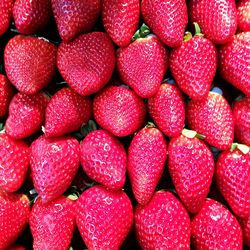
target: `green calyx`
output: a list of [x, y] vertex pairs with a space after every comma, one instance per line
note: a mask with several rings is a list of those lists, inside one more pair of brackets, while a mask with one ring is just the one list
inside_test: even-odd
[[233, 143], [230, 148], [230, 150], [231, 152], [235, 150], [236, 149], [240, 150], [243, 154], [248, 154], [250, 151], [250, 147], [249, 147], [246, 145], [237, 143]]
[[144, 24], [142, 24], [141, 28], [136, 31], [132, 38], [132, 41], [134, 41], [140, 38], [144, 38], [148, 35], [150, 34], [150, 30], [148, 26]]
[[148, 122], [146, 126], [144, 127], [149, 128], [155, 128], [156, 127], [154, 123], [152, 122]]
[[206, 137], [202, 135], [197, 133], [196, 131], [192, 130], [191, 130], [184, 128], [182, 131], [182, 135], [184, 135], [186, 137], [191, 139], [195, 137], [199, 139], [203, 139]]
[[[199, 23], [194, 22], [193, 25], [194, 23], [195, 31], [195, 36], [203, 36], [203, 33], [202, 35], [201, 30], [198, 24]], [[183, 41], [186, 42], [190, 40], [193, 36], [191, 32], [188, 31], [186, 32], [185, 33]]]

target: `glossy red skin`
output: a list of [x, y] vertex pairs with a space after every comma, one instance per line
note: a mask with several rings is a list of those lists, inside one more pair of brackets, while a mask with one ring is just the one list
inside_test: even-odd
[[218, 66], [221, 76], [235, 87], [243, 92], [245, 95], [250, 96], [250, 84], [249, 69], [250, 51], [250, 32], [243, 32], [235, 35], [233, 41], [224, 45], [219, 48], [218, 52], [219, 62]]
[[250, 247], [250, 217], [247, 218], [243, 219], [240, 219], [239, 221], [240, 223], [242, 228], [243, 236], [243, 240], [245, 245], [249, 247]]
[[182, 130], [184, 126], [185, 114], [184, 100], [181, 92], [177, 86], [169, 84], [161, 84], [160, 88], [155, 96], [148, 99], [148, 111], [154, 122], [161, 131], [166, 135], [170, 137], [174, 137], [180, 135]]
[[135, 94], [135, 92], [122, 86], [109, 86], [95, 96], [94, 100], [93, 109], [94, 117], [97, 123], [104, 129], [110, 132], [118, 137], [122, 137], [127, 136], [135, 132], [143, 125], [145, 121], [146, 111], [146, 106], [144, 102], [140, 97]]
[[122, 244], [131, 229], [133, 222], [133, 210], [131, 202], [126, 194], [122, 191], [110, 191], [101, 186], [97, 185], [85, 191], [76, 202], [76, 223], [83, 239], [88, 249], [93, 250], [93, 249], [104, 250], [108, 249], [111, 250], [118, 250]]
[[181, 90], [194, 100], [200, 100], [206, 97], [211, 87], [212, 82], [216, 72], [217, 60], [217, 56], [216, 49], [212, 42], [202, 36], [197, 35], [185, 42], [183, 42], [181, 46], [171, 51], [170, 58], [170, 69], [176, 82]]
[[180, 202], [172, 193], [164, 191], [156, 192], [148, 204], [144, 206], [138, 204], [135, 209], [134, 219], [135, 223], [135, 227], [136, 237], [142, 249], [148, 250], [157, 249], [190, 249], [190, 219], [188, 213]]
[[80, 148], [79, 144], [77, 140], [71, 137], [61, 137], [53, 139], [46, 138], [43, 134], [31, 144], [31, 158], [30, 163], [34, 185], [35, 188], [42, 200], [44, 204], [56, 199], [62, 195], [69, 187], [72, 182], [77, 171], [80, 163]]
[[56, 56], [57, 50], [56, 46], [46, 40], [42, 38], [21, 35], [17, 35], [9, 40], [5, 48], [4, 53], [4, 60], [5, 68], [7, 76], [13, 85], [21, 92], [29, 95], [33, 95], [39, 92], [39, 91], [50, 83], [56, 70]]
[[77, 92], [82, 95], [87, 96], [94, 93], [98, 91], [106, 85], [110, 79], [112, 75], [115, 65], [115, 52], [114, 47], [111, 40], [107, 34], [102, 32], [93, 32], [87, 34], [78, 36], [75, 40], [69, 43], [62, 42], [59, 47], [57, 57], [57, 65], [60, 72], [63, 77], [70, 86]]
[[220, 250], [229, 249], [242, 250], [242, 232], [239, 224], [235, 217], [220, 203], [214, 200], [207, 199], [204, 205], [198, 214], [196, 214], [191, 223], [191, 238], [194, 248], [198, 250], [207, 249], [216, 249]]
[[203, 139], [210, 145], [219, 149], [220, 150], [224, 150], [229, 149], [233, 142], [234, 136], [234, 128], [233, 117], [231, 109], [225, 98], [219, 94], [211, 92], [210, 91], [206, 99], [198, 101], [190, 100], [186, 107], [186, 121], [190, 129], [197, 131], [196, 132], [206, 137]]
[[68, 42], [79, 35], [79, 34], [84, 33], [90, 32], [93, 28], [100, 14], [101, 8], [101, 0], [90, 0], [92, 1], [86, 0], [51, 0], [54, 17], [56, 22], [59, 34], [64, 42]]
[[147, 98], [151, 97], [155, 95], [159, 89], [161, 83], [168, 67], [168, 52], [164, 46], [159, 39], [155, 36], [150, 36], [143, 38], [138, 39], [126, 47], [122, 48], [117, 51], [117, 67], [121, 81], [132, 88], [136, 93], [138, 95], [143, 98]]
[[68, 88], [63, 88], [53, 95], [46, 109], [45, 133], [47, 137], [57, 137], [76, 131], [80, 129], [81, 125], [87, 123], [91, 116], [92, 112], [92, 103], [90, 98], [81, 96], [72, 89]]
[[22, 141], [20, 141], [13, 139], [5, 133], [1, 133], [0, 136], [0, 167], [1, 165], [0, 172], [0, 191], [13, 192], [17, 191], [21, 187], [25, 180], [28, 169], [29, 164], [30, 152], [28, 145]]
[[102, 21], [105, 29], [115, 44], [121, 47], [127, 46], [130, 42], [138, 26], [140, 15], [140, 0], [103, 0], [102, 3]]
[[74, 202], [68, 198], [62, 196], [48, 204], [43, 204], [41, 199], [37, 200], [32, 208], [29, 222], [33, 238], [33, 250], [42, 250], [46, 249], [55, 250], [64, 250], [69, 248], [73, 234], [75, 226]]
[[238, 4], [237, 5], [238, 22], [238, 26], [239, 30], [247, 32], [248, 31], [250, 31], [250, 1], [248, 0], [240, 0]]
[[156, 0], [153, 1], [149, 0], [142, 0], [141, 5], [141, 11], [143, 19], [155, 35], [156, 34], [168, 47], [177, 47], [181, 45], [188, 20], [187, 8], [185, 0], [166, 0], [168, 1]]
[[189, 14], [191, 22], [197, 22], [200, 27], [202, 32], [205, 36], [207, 38], [216, 44], [224, 44], [230, 41], [236, 32], [237, 26], [237, 12], [236, 7], [235, 0], [224, 0], [220, 1], [214, 0], [189, 0]]
[[131, 141], [128, 151], [128, 168], [127, 168], [134, 196], [136, 198], [137, 202], [143, 205], [147, 204], [153, 195], [156, 187], [162, 175], [167, 157], [167, 143], [162, 132], [156, 128], [147, 128], [147, 127], [140, 130]]
[[12, 11], [13, 5], [15, 0], [1, 0], [0, 3], [0, 14], [1, 18], [0, 25], [0, 35], [4, 34], [7, 30], [9, 27], [12, 16]]

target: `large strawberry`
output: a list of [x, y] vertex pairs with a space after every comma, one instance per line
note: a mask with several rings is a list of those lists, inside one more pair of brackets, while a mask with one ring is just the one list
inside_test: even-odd
[[58, 50], [57, 61], [58, 68], [61, 74], [68, 84], [77, 92], [82, 95], [89, 95], [94, 93], [100, 90], [110, 79], [112, 75], [115, 65], [115, 54], [114, 47], [111, 40], [107, 34], [102, 32], [92, 32], [92, 33], [81, 35], [73, 41], [69, 43], [62, 42]]
[[77, 140], [71, 137], [63, 137], [52, 139], [48, 139], [44, 135], [32, 142], [31, 148], [31, 159], [30, 163], [32, 172], [32, 176], [35, 187], [44, 204], [55, 199], [62, 195], [70, 185], [73, 180], [79, 166], [80, 160], [80, 148], [79, 144]]
[[37, 93], [43, 88], [51, 81], [56, 69], [56, 58], [57, 48], [53, 44], [42, 38], [28, 36], [18, 35], [9, 40], [9, 41], [5, 48], [4, 54], [4, 58], [5, 68], [8, 78], [19, 91], [26, 94], [32, 95]]
[[238, 23], [238, 28], [242, 31], [250, 31], [250, 0], [239, 0], [237, 4]]
[[218, 202], [214, 200], [207, 199], [204, 204], [204, 205], [198, 214], [196, 214], [191, 223], [191, 239], [195, 249], [199, 250], [206, 249], [220, 249], [222, 250], [227, 249], [242, 250], [242, 232], [239, 224], [235, 217], [224, 206]]
[[188, 22], [188, 18], [186, 2], [185, 0], [168, 0], [164, 1], [160, 0], [142, 0], [141, 6], [141, 10], [143, 18], [145, 22], [149, 27], [167, 46], [172, 47], [177, 47], [181, 45], [184, 34], [185, 29]]
[[100, 0], [51, 0], [52, 6], [53, 11], [58, 30], [59, 34], [63, 40], [67, 42], [71, 40], [81, 33], [91, 31], [95, 24], [99, 16], [101, 9], [101, 4]]
[[250, 217], [244, 219], [240, 219], [239, 221], [241, 225], [243, 234], [243, 238], [244, 244], [248, 246], [249, 248], [250, 246]]
[[76, 204], [76, 223], [83, 239], [88, 249], [95, 250], [118, 250], [131, 229], [133, 222], [133, 210], [131, 202], [126, 194], [122, 191], [110, 191], [101, 186], [95, 186], [82, 193]]
[[10, 22], [12, 17], [12, 11], [13, 5], [15, 0], [1, 0], [0, 3], [0, 14], [1, 18], [0, 23], [0, 35], [4, 34], [7, 30], [9, 27]]

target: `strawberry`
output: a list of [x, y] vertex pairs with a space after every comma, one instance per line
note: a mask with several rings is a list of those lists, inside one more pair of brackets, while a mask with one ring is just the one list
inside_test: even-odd
[[28, 1], [26, 0], [16, 0], [13, 7], [13, 16], [15, 24], [16, 27], [19, 32], [25, 34], [33, 34], [45, 28], [48, 23], [50, 19], [51, 11], [51, 4], [50, 0], [41, 0], [43, 1], [37, 0]]
[[28, 145], [22, 141], [20, 141], [13, 139], [5, 133], [1, 133], [0, 136], [0, 190], [8, 192], [15, 192], [21, 187], [25, 180], [28, 169], [29, 163], [29, 159], [30, 151]]
[[243, 238], [244, 244], [248, 246], [249, 248], [250, 246], [250, 217], [244, 219], [240, 219], [239, 221], [241, 225], [243, 234]]
[[187, 212], [180, 202], [172, 193], [165, 191], [156, 192], [148, 204], [144, 206], [138, 204], [135, 210], [134, 216], [136, 236], [139, 243], [142, 249], [148, 250], [155, 249], [181, 249], [185, 250], [190, 249], [190, 220], [189, 216]]
[[120, 189], [124, 186], [126, 175], [125, 177], [126, 171], [127, 159], [126, 152], [123, 146], [120, 141], [116, 139], [113, 135], [108, 132], [104, 130], [96, 130], [89, 133], [84, 139], [81, 144], [81, 165], [85, 173], [92, 179], [111, 189]]
[[72, 182], [79, 166], [80, 160], [80, 149], [79, 144], [77, 140], [71, 137], [62, 137], [54, 139], [49, 139], [42, 135], [31, 144], [31, 159], [30, 163], [32, 172], [32, 176], [35, 188], [44, 203], [46, 203], [55, 199], [62, 195], [65, 192]]
[[235, 35], [233, 41], [224, 45], [220, 47], [218, 51], [219, 61], [218, 68], [219, 66], [219, 71], [222, 77], [245, 94], [250, 97], [250, 76], [249, 72], [250, 50], [250, 32], [245, 32]]
[[92, 1], [86, 0], [51, 0], [52, 6], [53, 11], [58, 30], [59, 34], [63, 40], [63, 41], [68, 42], [74, 38], [81, 33], [85, 33], [92, 30], [99, 16], [101, 9], [101, 5], [100, 0], [90, 0]]
[[185, 29], [188, 22], [187, 6], [185, 0], [168, 0], [164, 1], [158, 0], [142, 0], [141, 5], [141, 10], [143, 18], [145, 22], [149, 27], [167, 46], [172, 47], [177, 47], [181, 45], [184, 34]]
[[35, 95], [31, 96], [18, 92], [13, 98], [10, 104], [9, 109], [9, 115], [6, 121], [6, 133], [12, 137], [16, 139], [21, 139], [29, 136], [35, 133], [40, 130], [42, 124], [43, 124], [45, 117], [45, 111], [49, 98], [43, 93], [39, 93]]
[[191, 223], [191, 239], [195, 249], [199, 250], [204, 249], [227, 249], [242, 250], [242, 232], [239, 224], [235, 217], [221, 204], [214, 200], [207, 199], [199, 213], [195, 215]]
[[20, 194], [12, 194], [0, 193], [0, 212], [1, 210], [0, 217], [0, 249], [5, 249], [9, 246], [14, 243], [16, 239], [20, 236], [22, 232], [25, 228], [28, 223], [30, 214], [29, 200], [28, 200], [27, 196]]
[[121, 137], [127, 136], [133, 133], [137, 130], [143, 125], [145, 121], [146, 111], [146, 107], [144, 101], [133, 92], [133, 91], [122, 86], [109, 86], [95, 96], [94, 100], [93, 109], [94, 117], [98, 124], [103, 128], [107, 130], [116, 136]]
[[86, 96], [94, 93], [98, 91], [107, 84], [111, 77], [115, 66], [115, 54], [114, 47], [111, 40], [106, 33], [100, 32], [93, 32], [85, 35], [81, 35], [73, 41], [69, 43], [62, 42], [58, 49], [57, 62], [58, 68], [61, 74], [68, 84], [77, 92], [82, 95]]
[[167, 143], [165, 138], [161, 131], [156, 128], [151, 127], [147, 127], [140, 130], [135, 136], [132, 140], [128, 150], [128, 172], [130, 179], [132, 187], [133, 192], [136, 199], [139, 203], [143, 205], [147, 204], [153, 195], [156, 187], [161, 177], [167, 157]]
[[238, 23], [238, 28], [242, 31], [250, 31], [250, 1], [248, 0], [240, 0], [238, 4], [237, 5]]
[[194, 130], [205, 137], [204, 140], [212, 146], [216, 147], [220, 150], [224, 150], [229, 149], [233, 142], [234, 136], [234, 128], [233, 117], [231, 109], [228, 103], [224, 97], [217, 93], [209, 92], [208, 97], [202, 100], [197, 101], [193, 100], [189, 101], [186, 108], [186, 119], [190, 129]]
[[164, 134], [170, 137], [174, 137], [179, 135], [184, 127], [185, 113], [184, 101], [181, 93], [178, 88], [174, 85], [168, 84], [161, 84], [160, 88], [155, 96], [148, 99], [148, 111], [154, 122]]
[[75, 220], [74, 211], [74, 202], [68, 198], [62, 196], [48, 204], [43, 204], [41, 199], [37, 200], [32, 209], [29, 222], [34, 241], [33, 244], [33, 250], [42, 250], [46, 249], [55, 250], [64, 250], [69, 249], [70, 242], [73, 236]]
[[108, 250], [118, 250], [131, 229], [133, 221], [133, 210], [131, 202], [126, 194], [122, 191], [110, 191], [101, 186], [95, 186], [82, 193], [82, 194], [76, 203], [76, 223], [83, 239], [88, 249]]
[[0, 35], [4, 34], [6, 32], [9, 27], [10, 22], [12, 17], [12, 11], [13, 5], [15, 0], [1, 0], [0, 3], [0, 14], [1, 18], [0, 25]]
[[33, 37], [29, 36], [18, 35], [9, 40], [9, 41], [5, 48], [4, 55], [5, 70], [9, 79], [16, 88], [21, 92], [30, 95], [36, 94], [43, 88], [51, 81], [56, 69], [56, 55], [57, 49], [53, 44], [42, 38]]
[[159, 88], [167, 69], [168, 65], [168, 53], [159, 39], [155, 36], [150, 35], [145, 38], [140, 38], [135, 41], [128, 46], [124, 48], [120, 48], [117, 53], [117, 66], [120, 77], [123, 82], [132, 88], [133, 88], [137, 95], [143, 98], [148, 98], [154, 96], [157, 92]]
[[220, 1], [214, 0], [190, 0], [189, 4], [190, 22], [197, 22], [200, 26], [202, 31], [206, 37], [214, 43], [219, 44], [224, 44], [230, 41], [236, 32], [237, 26], [237, 12], [235, 2], [234, 0], [224, 0]]
[[87, 123], [91, 116], [92, 110], [92, 105], [91, 101], [88, 97], [84, 97], [80, 95], [73, 90], [69, 88], [63, 88], [53, 95], [47, 107], [46, 112], [45, 132], [46, 136], [51, 137], [58, 137], [68, 133], [74, 132], [80, 128], [82, 124]]

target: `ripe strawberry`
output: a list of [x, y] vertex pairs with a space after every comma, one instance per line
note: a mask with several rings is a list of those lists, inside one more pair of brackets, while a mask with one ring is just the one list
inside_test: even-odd
[[237, 5], [238, 23], [238, 28], [242, 31], [250, 31], [250, 0], [239, 0], [239, 3]]
[[126, 152], [122, 144], [113, 135], [108, 132], [104, 130], [95, 130], [88, 134], [84, 139], [81, 144], [81, 165], [85, 173], [92, 179], [111, 189], [120, 189], [124, 186], [126, 175], [125, 177], [126, 171], [127, 159]]
[[204, 205], [198, 214], [196, 214], [191, 223], [191, 238], [195, 249], [227, 249], [242, 250], [242, 232], [239, 224], [235, 217], [220, 203], [214, 200], [207, 199]]
[[170, 137], [174, 137], [179, 135], [184, 127], [185, 113], [184, 101], [181, 93], [178, 88], [174, 85], [168, 84], [161, 84], [160, 88], [155, 96], [148, 99], [148, 111], [154, 122], [164, 134]]
[[145, 121], [146, 111], [146, 107], [144, 101], [139, 97], [131, 90], [121, 86], [109, 86], [95, 96], [94, 100], [93, 109], [94, 117], [98, 124], [103, 128], [107, 130], [116, 136], [121, 137], [127, 136], [133, 133], [137, 130], [143, 125]]
[[1, 210], [0, 217], [0, 249], [5, 249], [9, 246], [14, 243], [16, 239], [20, 236], [22, 232], [28, 223], [30, 214], [29, 200], [28, 200], [27, 196], [20, 194], [12, 194], [0, 193], [0, 212]]
[[202, 31], [206, 37], [214, 43], [219, 44], [223, 44], [229, 42], [233, 36], [236, 32], [237, 26], [237, 12], [235, 2], [234, 0], [224, 0], [220, 1], [214, 0], [190, 0], [189, 2], [190, 22], [197, 22], [200, 26]]
[[213, 92], [209, 92], [208, 97], [202, 100], [196, 101], [192, 100], [187, 104], [186, 111], [186, 119], [190, 129], [194, 130], [205, 137], [204, 140], [212, 146], [216, 147], [220, 150], [224, 150], [229, 149], [233, 142], [234, 136], [234, 128], [233, 117], [231, 109], [225, 98], [219, 94]]
[[25, 180], [29, 164], [29, 157], [30, 151], [28, 145], [24, 142], [13, 139], [3, 132], [0, 136], [0, 190], [8, 192], [15, 192], [21, 187]]
[[76, 223], [83, 239], [88, 249], [108, 250], [118, 250], [131, 229], [133, 221], [133, 210], [131, 202], [126, 194], [122, 191], [110, 191], [101, 186], [95, 186], [82, 193], [82, 194], [76, 203]]
[[165, 163], [167, 158], [167, 143], [161, 131], [156, 128], [146, 127], [139, 131], [132, 140], [128, 150], [128, 172], [130, 179], [132, 187], [133, 192], [136, 199], [139, 203], [143, 205], [147, 204], [153, 195], [156, 187], [160, 179], [163, 172]]
[[240, 219], [239, 221], [241, 225], [243, 234], [243, 238], [244, 244], [248, 246], [249, 248], [250, 246], [250, 217], [244, 219]]
[[10, 22], [12, 17], [12, 11], [13, 5], [15, 0], [1, 0], [0, 3], [0, 14], [1, 18], [0, 25], [0, 35], [4, 34], [6, 32], [9, 27]]
[[51, 81], [56, 69], [56, 57], [57, 49], [53, 44], [42, 38], [33, 37], [29, 36], [18, 35], [9, 40], [9, 41], [5, 48], [4, 55], [5, 70], [9, 79], [16, 88], [21, 92], [30, 95], [36, 94], [43, 88]]
[[63, 88], [53, 95], [47, 107], [46, 112], [45, 132], [46, 136], [51, 137], [58, 137], [63, 135], [69, 133], [73, 132], [79, 129], [83, 123], [87, 123], [91, 116], [92, 110], [92, 105], [91, 101], [88, 97], [84, 97], [80, 95], [73, 90], [69, 88]]
[[128, 46], [124, 48], [119, 49], [117, 53], [117, 66], [120, 77], [123, 82], [132, 88], [133, 88], [137, 95], [143, 98], [148, 98], [154, 96], [157, 92], [159, 88], [167, 69], [168, 65], [168, 53], [159, 39], [155, 36], [150, 35], [145, 38], [140, 38], [135, 41]]
[[31, 146], [31, 159], [30, 163], [32, 172], [32, 176], [35, 188], [44, 203], [46, 203], [55, 199], [62, 195], [67, 189], [70, 185], [73, 180], [79, 166], [80, 160], [80, 149], [79, 144], [77, 140], [71, 137], [62, 137], [54, 139], [48, 139], [43, 135], [33, 142]]
[[233, 41], [222, 46], [220, 48], [218, 51], [219, 59], [219, 63], [218, 65], [221, 76], [230, 83], [241, 91], [248, 96], [250, 96], [250, 76], [249, 72], [250, 50], [250, 32], [245, 32], [235, 35]]
[[180, 202], [172, 193], [164, 191], [160, 191], [155, 193], [153, 197], [147, 205], [143, 206], [139, 204], [137, 206], [135, 209], [135, 216], [134, 214], [136, 236], [142, 249], [148, 250], [155, 249], [190, 249], [190, 220], [189, 216], [187, 212]]
[[57, 61], [58, 68], [61, 74], [68, 84], [77, 92], [82, 95], [86, 96], [94, 93], [98, 91], [107, 84], [111, 77], [115, 66], [115, 54], [114, 47], [111, 40], [106, 33], [98, 32], [93, 32], [85, 35], [81, 35], [73, 41], [69, 43], [61, 43], [58, 50]]
[[70, 242], [73, 235], [75, 222], [74, 209], [74, 202], [68, 198], [61, 196], [57, 200], [53, 201], [48, 204], [43, 204], [41, 199], [37, 200], [32, 209], [29, 222], [34, 241], [33, 244], [33, 250], [42, 250], [46, 249], [55, 250], [64, 250], [69, 249]]
[[63, 41], [68, 42], [74, 38], [81, 33], [85, 33], [92, 30], [99, 16], [101, 9], [101, 5], [100, 0], [90, 0], [92, 1], [86, 0], [51, 0], [52, 4], [52, 7], [59, 34], [63, 40]]

